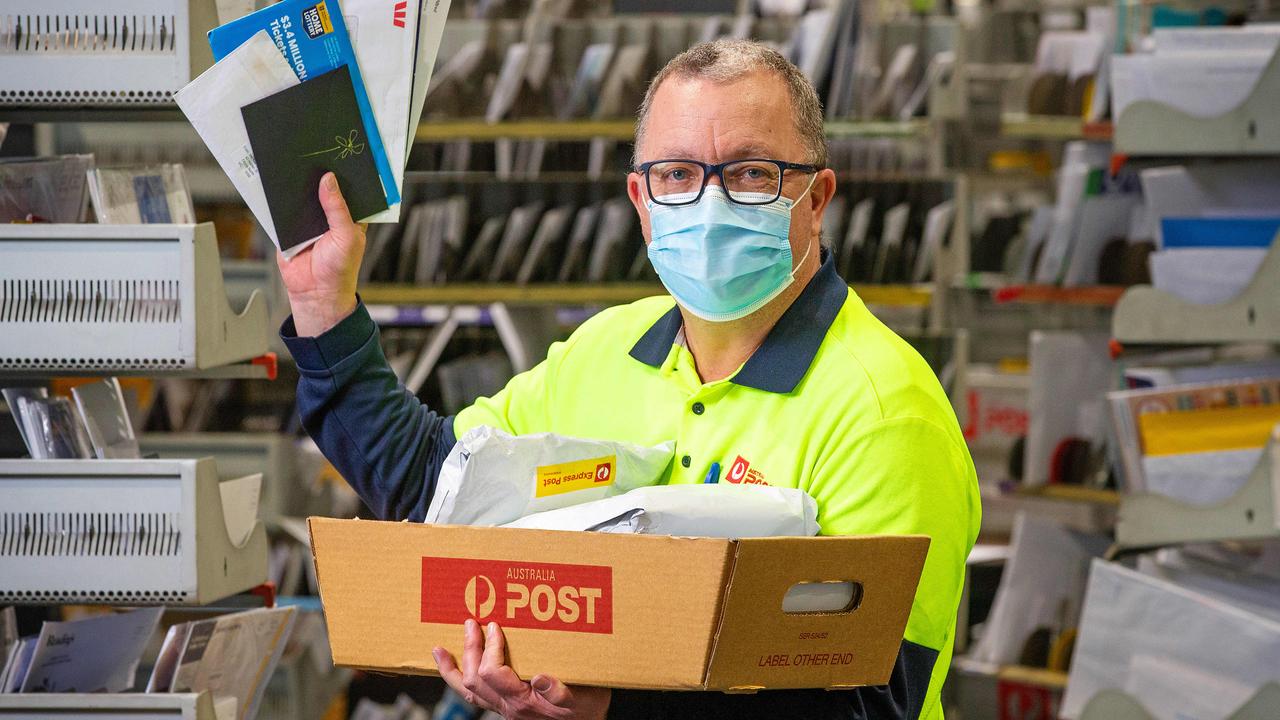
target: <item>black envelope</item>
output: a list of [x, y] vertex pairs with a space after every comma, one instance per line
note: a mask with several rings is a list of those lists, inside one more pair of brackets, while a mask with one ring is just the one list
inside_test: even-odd
[[287, 250], [324, 233], [328, 227], [318, 197], [319, 183], [325, 172], [334, 171], [353, 218], [360, 219], [384, 210], [388, 206], [363, 123], [347, 65], [341, 67], [243, 107], [242, 113], [281, 250]]

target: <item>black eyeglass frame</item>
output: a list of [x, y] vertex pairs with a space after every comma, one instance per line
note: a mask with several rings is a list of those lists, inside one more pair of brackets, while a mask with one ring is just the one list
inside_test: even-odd
[[[719, 177], [721, 185], [725, 189], [725, 194], [731, 202], [744, 205], [765, 205], [776, 201], [781, 197], [786, 170], [793, 170], [808, 174], [820, 172], [823, 168], [819, 166], [796, 163], [767, 158], [742, 158], [715, 164], [710, 164], [691, 159], [672, 158], [649, 161], [632, 167], [633, 172], [642, 174], [645, 180], [646, 191], [653, 202], [660, 205], [677, 207], [696, 203], [701, 199], [712, 175]], [[745, 162], [764, 162], [776, 165], [779, 169], [779, 179], [776, 193], [771, 199], [755, 202], [748, 202], [737, 200], [728, 191], [723, 171], [726, 166]], [[674, 163], [687, 163], [699, 166], [704, 170], [701, 186], [696, 196], [688, 201], [676, 203], [659, 201], [652, 191], [649, 171], [655, 164]]]

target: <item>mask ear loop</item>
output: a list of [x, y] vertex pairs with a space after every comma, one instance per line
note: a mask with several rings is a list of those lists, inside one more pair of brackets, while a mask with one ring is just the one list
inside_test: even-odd
[[798, 205], [801, 199], [803, 199], [810, 191], [816, 181], [816, 177], [817, 173], [813, 173], [811, 177], [810, 181], [805, 190], [796, 199], [791, 201], [792, 205], [790, 209], [793, 212]]
[[[793, 281], [799, 268], [803, 266], [812, 250], [812, 244], [810, 244], [799, 262], [795, 264], [790, 274]], [[816, 180], [816, 173], [814, 173], [805, 191], [794, 201], [790, 211], [793, 212], [795, 207], [798, 206], [800, 200], [804, 198], [810, 191]]]

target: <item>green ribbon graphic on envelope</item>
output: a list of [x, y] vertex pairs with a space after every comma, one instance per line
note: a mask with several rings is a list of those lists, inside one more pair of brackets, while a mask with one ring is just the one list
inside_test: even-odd
[[354, 155], [361, 154], [364, 150], [365, 146], [364, 142], [356, 143], [358, 136], [357, 130], [352, 129], [345, 139], [339, 135], [334, 138], [336, 146], [311, 153], [305, 154], [299, 157], [309, 157], [336, 152], [335, 160], [342, 160]]

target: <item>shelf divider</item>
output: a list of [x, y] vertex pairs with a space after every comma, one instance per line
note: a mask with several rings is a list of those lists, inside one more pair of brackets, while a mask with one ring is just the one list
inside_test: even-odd
[[1240, 295], [1227, 303], [1210, 305], [1195, 304], [1149, 286], [1132, 287], [1122, 295], [1115, 308], [1112, 327], [1113, 337], [1121, 343], [1148, 344], [1205, 344], [1239, 342], [1280, 342], [1280, 238], [1272, 244], [1256, 275]]
[[1123, 110], [1116, 124], [1115, 143], [1117, 152], [1132, 155], [1186, 156], [1197, 155], [1280, 155], [1280, 51], [1272, 57], [1249, 96], [1236, 108], [1220, 116], [1206, 118], [1194, 116], [1160, 102], [1148, 100], [1135, 101]]
[[1186, 543], [1257, 539], [1280, 537], [1280, 426], [1278, 426], [1248, 480], [1234, 496], [1220, 503], [1208, 506], [1193, 506], [1162, 495], [1151, 493], [1135, 493], [1122, 496], [1117, 519], [1115, 552], [1127, 552]]

